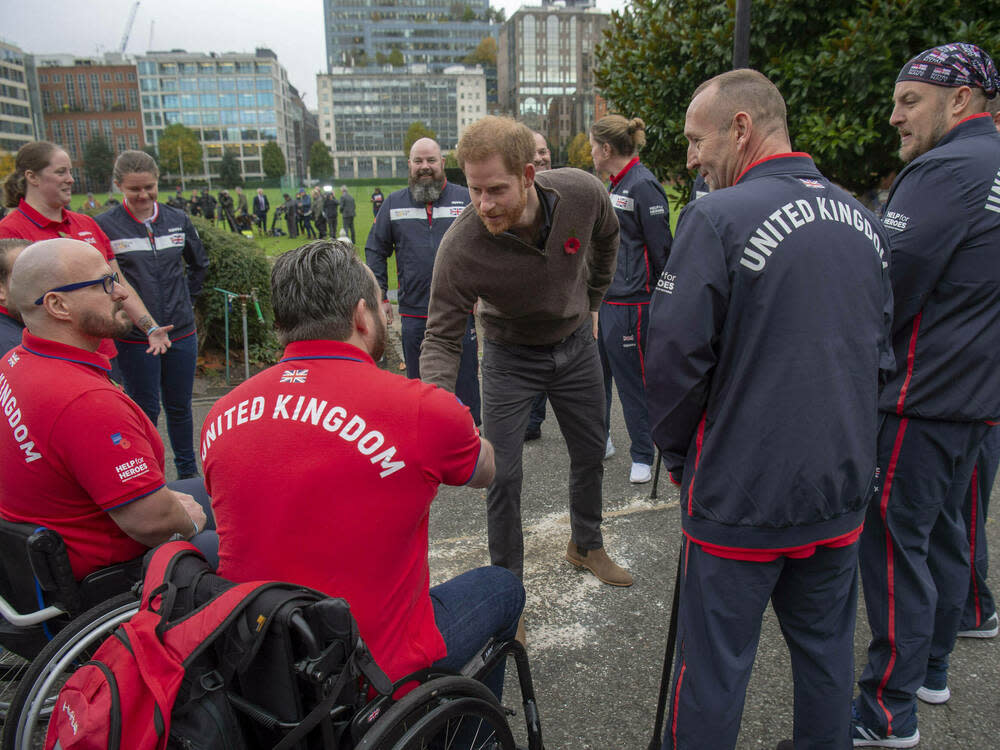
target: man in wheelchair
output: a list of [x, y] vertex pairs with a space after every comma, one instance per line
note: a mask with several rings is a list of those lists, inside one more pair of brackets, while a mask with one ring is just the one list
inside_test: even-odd
[[10, 293], [27, 326], [22, 343], [0, 358], [0, 406], [4, 413], [0, 453], [0, 517], [13, 522], [37, 524], [55, 530], [64, 540], [74, 577], [79, 580], [98, 569], [137, 558], [147, 550], [177, 534], [190, 539], [211, 559], [215, 555], [215, 533], [200, 533], [206, 526], [206, 512], [190, 494], [169, 489], [164, 482], [164, 448], [160, 436], [138, 406], [109, 379], [110, 361], [97, 349], [103, 339], [124, 335], [131, 324], [121, 304], [127, 295], [101, 253], [88, 243], [71, 239], [54, 239], [32, 244], [16, 259], [11, 272]]
[[[347, 599], [371, 654], [392, 681], [431, 665], [458, 671], [490, 638], [512, 639], [524, 602], [524, 589], [514, 573], [496, 566], [474, 569], [430, 589], [427, 554], [429, 509], [440, 483], [485, 488], [494, 476], [493, 446], [479, 435], [468, 409], [445, 390], [378, 369], [375, 363], [381, 358], [388, 334], [375, 277], [346, 243], [320, 239], [279, 257], [272, 272], [272, 297], [276, 326], [285, 348], [282, 360], [220, 399], [204, 422], [200, 450], [220, 540], [219, 574], [236, 582], [279, 578]], [[503, 675], [502, 665], [485, 681], [499, 698]]]

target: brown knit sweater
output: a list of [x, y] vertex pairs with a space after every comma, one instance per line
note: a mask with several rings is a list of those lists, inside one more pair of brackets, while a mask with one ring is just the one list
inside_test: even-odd
[[493, 236], [470, 204], [446, 232], [437, 253], [432, 278], [427, 326], [420, 359], [421, 379], [454, 391], [468, 312], [478, 300], [478, 310], [485, 337], [491, 341], [522, 345], [548, 345], [568, 337], [596, 312], [614, 275], [619, 239], [619, 225], [605, 188], [596, 177], [580, 170], [568, 168], [537, 173], [535, 181], [541, 190], [555, 197], [550, 232], [543, 250], [507, 233]]

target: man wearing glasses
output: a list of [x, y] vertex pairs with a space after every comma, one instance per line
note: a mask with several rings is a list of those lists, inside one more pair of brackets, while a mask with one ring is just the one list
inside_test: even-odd
[[206, 513], [193, 496], [167, 488], [164, 479], [164, 450], [162, 440], [140, 408], [109, 380], [110, 361], [97, 351], [102, 339], [122, 336], [132, 325], [122, 305], [128, 294], [99, 251], [81, 240], [56, 239], [39, 242], [25, 249], [13, 264], [9, 292], [26, 325], [22, 343], [0, 358], [0, 407], [5, 415], [0, 430], [0, 516], [10, 521], [37, 523], [53, 529], [63, 536], [76, 579], [103, 567], [132, 559], [177, 533], [191, 540], [212, 560], [218, 541], [214, 532], [205, 532]]

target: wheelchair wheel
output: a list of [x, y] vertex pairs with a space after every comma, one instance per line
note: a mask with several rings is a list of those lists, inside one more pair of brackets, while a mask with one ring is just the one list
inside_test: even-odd
[[30, 661], [6, 649], [0, 648], [0, 721], [5, 721], [12, 698], [24, 674], [30, 666]]
[[56, 698], [62, 686], [73, 672], [90, 658], [104, 640], [118, 625], [127, 620], [138, 610], [139, 601], [133, 594], [122, 594], [106, 601], [81, 614], [64, 627], [30, 664], [21, 677], [19, 686], [11, 698], [3, 727], [2, 750], [36, 750], [43, 745], [48, 722]]
[[481, 683], [466, 677], [449, 676], [434, 679], [417, 687], [392, 706], [363, 737], [355, 750], [515, 750], [515, 743], [503, 710], [492, 693]]

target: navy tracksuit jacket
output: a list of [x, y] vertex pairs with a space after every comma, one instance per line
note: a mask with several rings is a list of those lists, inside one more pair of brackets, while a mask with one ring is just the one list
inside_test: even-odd
[[915, 693], [921, 685], [940, 690], [946, 683], [948, 662], [970, 586], [970, 543], [962, 510], [980, 448], [992, 422], [1000, 416], [1000, 166], [1000, 136], [986, 113], [965, 119], [950, 130], [935, 147], [908, 163], [893, 183], [882, 219], [889, 236], [895, 309], [892, 341], [898, 368], [884, 388], [878, 405], [883, 418], [879, 439], [879, 463], [885, 475], [882, 488], [867, 516], [861, 546], [861, 569], [872, 639], [856, 705], [865, 726], [905, 737], [916, 731]]
[[[441, 195], [434, 204], [415, 203], [408, 188], [399, 189], [387, 196], [379, 210], [365, 246], [366, 263], [371, 268], [384, 296], [388, 289], [388, 258], [395, 252], [399, 295], [398, 309], [401, 319], [402, 341], [408, 378], [420, 378], [419, 357], [426, 324], [432, 274], [437, 251], [444, 234], [470, 201], [468, 188], [447, 182]], [[469, 407], [477, 426], [481, 421], [481, 398], [478, 376], [478, 344], [474, 320], [470, 314], [456, 385], [456, 396]]]
[[599, 346], [605, 381], [606, 423], [610, 426], [611, 380], [616, 384], [631, 442], [630, 454], [633, 462], [653, 465], [654, 447], [650, 433], [644, 386], [645, 350], [648, 331], [648, 306], [652, 291], [668, 258], [671, 242], [668, 200], [658, 180], [636, 157], [617, 175], [611, 178], [610, 198], [620, 225], [620, 242], [615, 275], [601, 305]]
[[[171, 341], [186, 337], [195, 331], [193, 303], [200, 294], [209, 263], [207, 254], [198, 234], [186, 213], [182, 210], [158, 202], [156, 212], [147, 230], [146, 224], [133, 218], [125, 205], [118, 205], [94, 218], [111, 240], [111, 245], [120, 268], [155, 320], [175, 327], [169, 333]], [[122, 340], [145, 343], [148, 337], [134, 325]], [[175, 273], [177, 267], [186, 265], [186, 273]]]
[[664, 748], [734, 748], [763, 610], [771, 600], [790, 646], [795, 676], [795, 741], [809, 747], [839, 747], [850, 731], [849, 705], [853, 686], [853, 636], [857, 588], [855, 539], [876, 481], [877, 402], [880, 371], [893, 367], [888, 337], [892, 305], [887, 264], [887, 240], [875, 217], [844, 191], [825, 180], [806, 153], [778, 155], [755, 163], [730, 188], [714, 191], [688, 204], [680, 218], [671, 253], [653, 296], [646, 360], [646, 385], [653, 436], [672, 475], [680, 479], [682, 524], [686, 538], [679, 617], [678, 654]]

